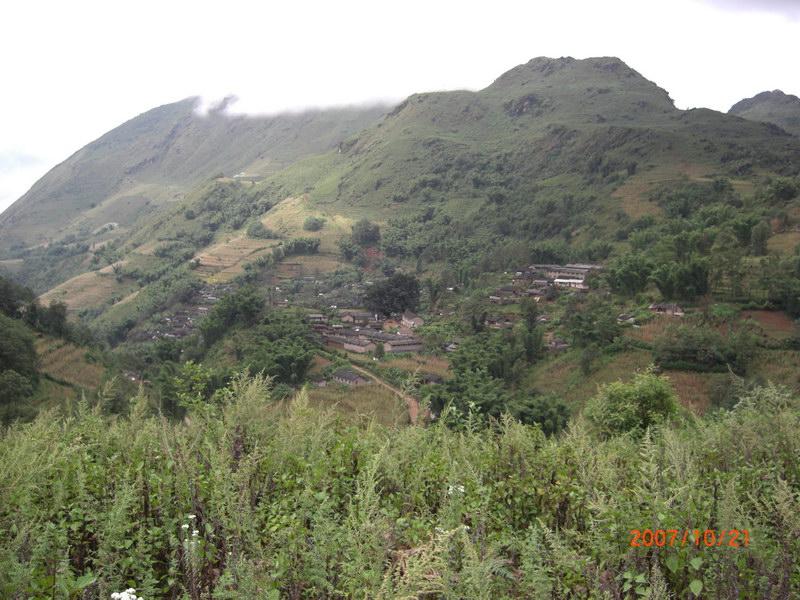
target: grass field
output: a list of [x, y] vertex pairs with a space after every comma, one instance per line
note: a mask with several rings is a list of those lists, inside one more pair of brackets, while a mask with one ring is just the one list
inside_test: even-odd
[[442, 357], [423, 355], [414, 355], [410, 356], [384, 359], [380, 364], [381, 367], [390, 368], [397, 368], [411, 373], [418, 371], [421, 373], [432, 373], [446, 379], [451, 376], [449, 361]]
[[800, 232], [794, 231], [789, 232], [779, 233], [772, 236], [768, 239], [767, 247], [770, 252], [776, 252], [782, 254], [790, 254], [794, 252], [796, 247], [800, 244]]
[[310, 405], [334, 407], [343, 415], [356, 421], [373, 420], [388, 426], [400, 426], [408, 423], [408, 410], [405, 403], [391, 391], [377, 384], [364, 384], [356, 386], [346, 386], [332, 383], [325, 387], [307, 387]]
[[[650, 194], [661, 185], [684, 180], [700, 183], [709, 183], [714, 179], [708, 175], [713, 168], [708, 165], [697, 163], [682, 162], [675, 164], [670, 164], [642, 171], [628, 178], [618, 189], [613, 192], [612, 197], [621, 201], [620, 208], [633, 219], [637, 219], [647, 215], [659, 216], [663, 213], [662, 209], [649, 199]], [[752, 195], [754, 188], [753, 182], [745, 180], [731, 180], [731, 184], [736, 191], [744, 196]]]
[[536, 364], [529, 374], [524, 387], [532, 387], [543, 393], [553, 393], [561, 397], [574, 408], [581, 408], [588, 399], [595, 395], [600, 384], [620, 380], [629, 381], [637, 371], [642, 370], [652, 363], [651, 354], [647, 351], [631, 351], [618, 354], [599, 360], [588, 377], [582, 375], [579, 365], [579, 351], [575, 350]]
[[789, 387], [796, 391], [800, 391], [800, 352], [792, 350], [773, 350], [761, 352], [755, 359], [751, 369], [752, 374], [765, 380]]
[[644, 342], [651, 343], [665, 332], [671, 325], [680, 325], [683, 320], [679, 317], [664, 315], [655, 315], [652, 319], [643, 324], [638, 327], [630, 327], [626, 328], [626, 335], [630, 337]]

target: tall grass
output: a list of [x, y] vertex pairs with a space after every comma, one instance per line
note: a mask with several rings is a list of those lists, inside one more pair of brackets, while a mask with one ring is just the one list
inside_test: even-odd
[[[0, 441], [0, 598], [103, 598], [132, 586], [142, 598], [577, 598], [693, 597], [699, 582], [701, 596], [719, 598], [787, 598], [800, 596], [800, 465], [800, 414], [797, 401], [775, 387], [756, 390], [731, 412], [648, 433], [641, 439], [618, 437], [605, 442], [595, 439], [579, 418], [561, 438], [547, 438], [537, 429], [506, 419], [491, 428], [450, 429], [444, 423], [400, 428], [349, 424], [334, 413], [310, 406], [303, 394], [286, 407], [271, 401], [267, 380], [236, 378], [222, 404], [192, 411], [184, 422], [172, 423], [154, 414], [144, 393], [132, 399], [129, 417], [107, 417], [83, 402], [72, 415], [41, 414], [34, 423], [8, 428]], [[749, 529], [750, 547], [629, 547], [630, 528]]]

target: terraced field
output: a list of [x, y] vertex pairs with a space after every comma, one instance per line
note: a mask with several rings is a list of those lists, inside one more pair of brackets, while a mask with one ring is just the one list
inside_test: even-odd
[[55, 301], [60, 301], [66, 304], [68, 312], [74, 314], [81, 310], [89, 308], [95, 308], [112, 303], [116, 299], [121, 299], [131, 294], [137, 287], [136, 282], [131, 279], [118, 280], [110, 266], [98, 271], [87, 272], [72, 278], [62, 283], [40, 296], [40, 301], [45, 304]]
[[62, 382], [76, 387], [93, 390], [99, 386], [105, 370], [102, 365], [87, 359], [87, 350], [60, 339], [56, 339], [41, 335], [36, 341], [36, 351], [39, 358], [39, 367], [42, 372], [58, 382]]
[[213, 245], [205, 249], [194, 257], [200, 263], [195, 271], [201, 278], [210, 283], [216, 283], [230, 280], [242, 273], [245, 264], [271, 252], [271, 248], [277, 244], [277, 240], [262, 240], [248, 238], [241, 235]]
[[[311, 237], [320, 239], [320, 254], [339, 255], [337, 243], [343, 237], [350, 235], [352, 225], [356, 219], [336, 213], [330, 212], [325, 208], [315, 206], [310, 200], [308, 195], [286, 198], [272, 208], [261, 220], [266, 227], [288, 238], [295, 237]], [[303, 224], [308, 216], [324, 217], [325, 223], [321, 230], [314, 232], [303, 230]]]

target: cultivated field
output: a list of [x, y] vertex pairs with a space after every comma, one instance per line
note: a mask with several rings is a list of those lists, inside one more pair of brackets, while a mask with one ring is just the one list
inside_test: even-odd
[[58, 381], [89, 390], [95, 390], [100, 384], [105, 368], [100, 364], [87, 360], [87, 350], [60, 339], [56, 339], [40, 335], [36, 341], [36, 350], [39, 360], [39, 367], [43, 373]]
[[121, 299], [129, 295], [136, 289], [137, 285], [133, 280], [125, 279], [118, 281], [115, 275], [110, 271], [111, 266], [105, 268], [109, 272], [87, 272], [72, 278], [62, 283], [40, 296], [40, 300], [44, 305], [54, 301], [63, 302], [67, 307], [68, 312], [74, 313], [87, 308], [94, 308], [109, 304], [115, 299]]
[[253, 239], [242, 236], [238, 236], [215, 244], [205, 249], [196, 255], [195, 259], [199, 261], [199, 265], [195, 271], [203, 279], [211, 283], [229, 281], [242, 272], [245, 264], [271, 252], [271, 248], [277, 244], [277, 240], [267, 240]]

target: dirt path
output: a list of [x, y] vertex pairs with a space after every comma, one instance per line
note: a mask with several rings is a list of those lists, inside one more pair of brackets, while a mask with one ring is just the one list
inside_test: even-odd
[[419, 411], [419, 403], [417, 399], [383, 380], [369, 371], [363, 368], [351, 363], [351, 367], [356, 371], [366, 376], [380, 385], [388, 389], [397, 395], [405, 401], [407, 405], [410, 420], [412, 424], [416, 424], [417, 422]]

